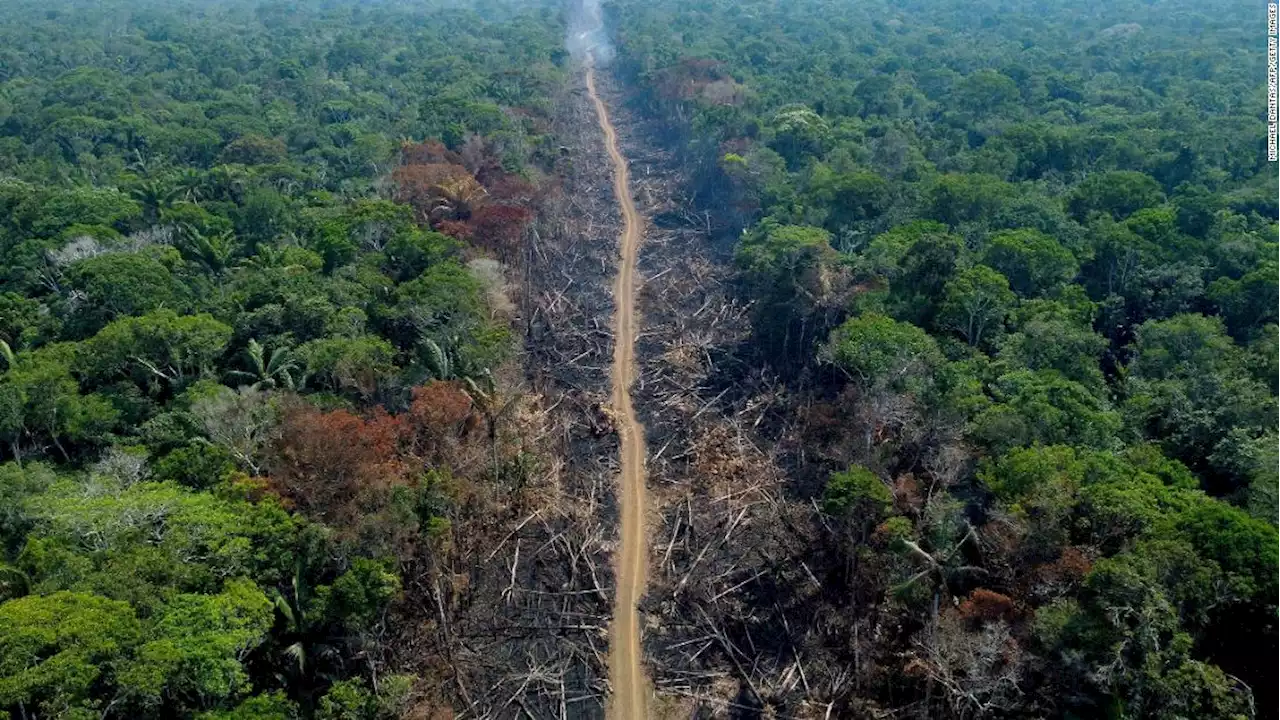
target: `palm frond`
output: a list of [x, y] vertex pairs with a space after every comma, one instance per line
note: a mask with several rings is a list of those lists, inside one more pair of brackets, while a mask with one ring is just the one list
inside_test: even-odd
[[423, 361], [432, 376], [440, 380], [453, 380], [453, 364], [444, 349], [436, 342], [429, 338], [425, 338], [420, 341], [423, 349]]
[[300, 641], [291, 644], [283, 650], [283, 654], [294, 662], [297, 668], [298, 672], [303, 673], [306, 669], [306, 652], [304, 644]]

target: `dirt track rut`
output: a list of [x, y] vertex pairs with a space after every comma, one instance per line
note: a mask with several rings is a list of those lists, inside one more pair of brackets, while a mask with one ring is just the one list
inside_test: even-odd
[[605, 105], [596, 90], [594, 66], [588, 62], [586, 69], [586, 86], [595, 109], [613, 167], [614, 192], [623, 216], [624, 226], [619, 245], [619, 264], [614, 286], [615, 308], [614, 326], [615, 338], [612, 371], [612, 403], [620, 441], [619, 509], [620, 517], [620, 545], [616, 571], [617, 583], [611, 639], [610, 670], [613, 693], [610, 715], [621, 720], [639, 720], [647, 717], [649, 689], [643, 666], [642, 640], [637, 605], [644, 592], [647, 554], [645, 512], [645, 447], [644, 432], [632, 404], [631, 385], [633, 380], [636, 327], [637, 255], [643, 232], [642, 220], [631, 195], [628, 165], [619, 148], [618, 138]]

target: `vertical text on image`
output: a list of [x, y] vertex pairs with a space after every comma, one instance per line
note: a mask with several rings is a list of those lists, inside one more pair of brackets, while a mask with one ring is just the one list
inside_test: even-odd
[[1278, 46], [1280, 44], [1280, 38], [1277, 38], [1278, 22], [1278, 3], [1268, 3], [1268, 89], [1267, 93], [1268, 103], [1268, 126], [1267, 149], [1269, 162], [1275, 162], [1280, 159], [1277, 146], [1278, 114], [1277, 100], [1278, 82]]

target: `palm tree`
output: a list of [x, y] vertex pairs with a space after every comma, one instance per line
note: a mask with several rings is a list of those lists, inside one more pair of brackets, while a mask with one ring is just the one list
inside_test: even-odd
[[305, 270], [305, 266], [296, 263], [288, 265], [288, 259], [285, 252], [287, 246], [259, 244], [253, 254], [241, 259], [238, 264], [239, 267], [252, 270], [264, 270], [277, 268], [292, 272], [300, 270]]
[[211, 274], [218, 278], [225, 271], [236, 248], [235, 235], [231, 230], [207, 235], [190, 224], [182, 223], [177, 226], [178, 248], [185, 258], [202, 266]]
[[241, 167], [236, 167], [225, 165], [218, 165], [209, 170], [206, 176], [208, 183], [213, 189], [215, 195], [222, 199], [234, 202], [240, 200], [249, 180], [249, 176], [246, 170]]
[[295, 390], [295, 374], [302, 368], [288, 347], [280, 347], [268, 352], [256, 339], [250, 339], [245, 354], [249, 360], [249, 370], [232, 370], [227, 374], [233, 377], [251, 380], [253, 389], [284, 387], [290, 390]]
[[157, 178], [148, 178], [130, 191], [130, 195], [142, 206], [144, 219], [151, 223], [155, 223], [159, 219], [161, 211], [170, 207], [179, 195], [179, 188]]
[[284, 626], [279, 634], [283, 646], [280, 651], [284, 666], [283, 672], [277, 676], [282, 684], [290, 685], [303, 694], [309, 694], [315, 688], [317, 675], [325, 675], [319, 671], [323, 665], [341, 659], [339, 649], [331, 635], [325, 618], [321, 614], [309, 612], [311, 591], [304, 577], [303, 562], [299, 560], [291, 577], [289, 594], [273, 591], [274, 606]]
[[421, 351], [423, 362], [427, 370], [434, 378], [445, 381], [454, 379], [452, 360], [446, 352], [437, 342], [430, 338], [422, 338], [421, 343]]
[[461, 381], [467, 393], [486, 419], [491, 447], [492, 460], [495, 476], [498, 472], [497, 428], [499, 423], [514, 407], [519, 399], [518, 395], [504, 400], [497, 391], [495, 380], [489, 368], [481, 368], [471, 363], [457, 361], [454, 356], [431, 338], [423, 338], [420, 343], [423, 363], [434, 378], [444, 381]]
[[175, 180], [175, 187], [183, 200], [196, 204], [205, 197], [205, 179], [199, 171], [191, 168], [184, 168], [177, 176]]
[[493, 393], [495, 385], [490, 369], [461, 356], [454, 350], [462, 341], [455, 336], [449, 339], [449, 344], [447, 348], [431, 338], [425, 337], [420, 340], [420, 355], [423, 365], [432, 378], [444, 381], [456, 380], [474, 388], [477, 393]]

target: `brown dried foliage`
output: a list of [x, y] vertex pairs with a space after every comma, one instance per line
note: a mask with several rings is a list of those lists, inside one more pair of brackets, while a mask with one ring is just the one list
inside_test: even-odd
[[445, 220], [435, 224], [434, 229], [439, 232], [467, 243], [471, 242], [473, 238], [473, 231], [471, 227], [467, 222], [451, 220]]
[[300, 401], [286, 403], [282, 417], [280, 437], [274, 449], [270, 478], [272, 488], [289, 503], [307, 516], [339, 529], [356, 527], [363, 509], [382, 504], [389, 489], [406, 482], [409, 468], [398, 452], [399, 430], [397, 420], [380, 409], [368, 420], [343, 409], [323, 412]]
[[1036, 567], [1032, 575], [1033, 589], [1034, 594], [1045, 600], [1063, 596], [1075, 591], [1091, 569], [1093, 564], [1090, 558], [1076, 546], [1067, 546], [1057, 560]]
[[393, 171], [392, 177], [396, 187], [395, 200], [413, 206], [418, 222], [434, 224], [446, 220], [464, 220], [470, 217], [472, 211], [485, 201], [486, 190], [462, 165], [440, 163], [404, 165]]
[[371, 517], [386, 509], [393, 488], [414, 485], [426, 470], [436, 467], [458, 469], [467, 467], [470, 454], [465, 447], [467, 422], [473, 414], [470, 396], [451, 383], [434, 382], [414, 389], [409, 410], [393, 417], [380, 407], [363, 417], [344, 409], [322, 411], [296, 397], [284, 403], [279, 437], [271, 451], [269, 487], [293, 507], [309, 517], [319, 520], [343, 533], [355, 533]]
[[525, 205], [540, 200], [539, 188], [517, 175], [504, 173], [492, 178], [481, 178], [494, 201], [509, 204]]
[[472, 214], [470, 225], [472, 231], [471, 236], [476, 244], [491, 252], [504, 262], [508, 262], [515, 257], [522, 242], [526, 231], [533, 219], [533, 213], [526, 208], [509, 205], [490, 205], [479, 209]]
[[401, 148], [401, 165], [418, 165], [445, 164], [462, 165], [464, 160], [456, 153], [447, 149], [443, 144], [437, 141], [427, 141], [422, 143], [402, 143]]
[[962, 618], [974, 626], [998, 620], [1010, 621], [1015, 616], [1015, 608], [1013, 600], [1006, 595], [983, 588], [977, 588], [959, 605], [959, 612]]

